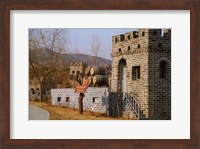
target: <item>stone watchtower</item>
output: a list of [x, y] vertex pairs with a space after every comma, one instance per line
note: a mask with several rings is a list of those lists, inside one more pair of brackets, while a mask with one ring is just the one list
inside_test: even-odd
[[131, 93], [136, 100], [139, 104], [142, 113], [144, 117], [148, 119], [171, 119], [171, 30], [169, 29], [163, 30], [163, 34], [161, 29], [140, 29], [137, 31], [129, 32], [121, 35], [117, 35], [112, 37], [112, 65], [111, 88], [111, 92], [126, 92]]

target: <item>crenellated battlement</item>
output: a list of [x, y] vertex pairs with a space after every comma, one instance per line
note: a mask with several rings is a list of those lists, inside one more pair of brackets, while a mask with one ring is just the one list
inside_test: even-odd
[[161, 29], [150, 29], [149, 32], [149, 49], [166, 49], [171, 50], [171, 29], [167, 29], [163, 30], [163, 34]]
[[138, 52], [144, 52], [150, 50], [156, 50], [156, 51], [160, 50], [167, 51], [171, 50], [171, 29], [169, 29], [163, 30], [163, 34], [161, 29], [139, 29], [138, 31], [126, 32], [128, 33], [113, 36], [112, 39], [112, 56], [115, 55], [121, 55], [129, 53]]

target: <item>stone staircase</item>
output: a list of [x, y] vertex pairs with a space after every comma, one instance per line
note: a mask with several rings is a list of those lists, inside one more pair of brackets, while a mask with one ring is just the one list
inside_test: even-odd
[[144, 110], [141, 109], [139, 102], [135, 99], [131, 93], [112, 92], [109, 92], [109, 115], [113, 117], [118, 117], [135, 118], [139, 120], [144, 119], [145, 119], [145, 115], [143, 114]]
[[138, 120], [142, 120], [145, 119], [145, 116], [143, 112], [144, 112], [144, 109], [142, 109], [140, 104], [138, 103], [140, 102], [136, 100], [131, 93], [123, 93], [123, 98], [134, 113], [135, 115]]
[[123, 100], [125, 100], [125, 101], [134, 113], [138, 120], [139, 118], [140, 120], [140, 109], [139, 105], [136, 100], [132, 97], [130, 93], [123, 93]]

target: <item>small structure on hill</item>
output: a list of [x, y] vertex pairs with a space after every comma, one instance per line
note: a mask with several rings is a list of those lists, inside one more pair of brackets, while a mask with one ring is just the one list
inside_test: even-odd
[[74, 75], [78, 73], [84, 73], [85, 70], [87, 66], [87, 64], [83, 62], [70, 62], [70, 75]]

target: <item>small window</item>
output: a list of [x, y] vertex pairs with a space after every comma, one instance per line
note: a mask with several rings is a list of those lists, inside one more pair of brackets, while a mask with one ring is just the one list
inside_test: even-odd
[[145, 32], [142, 32], [142, 36], [145, 36]]
[[133, 66], [132, 69], [132, 80], [135, 80], [140, 79], [140, 66]]
[[160, 62], [160, 78], [166, 78], [166, 63], [167, 62], [164, 61]]
[[57, 102], [61, 102], [61, 97], [57, 97]]
[[121, 52], [121, 48], [120, 47], [118, 51]]
[[159, 48], [163, 47], [162, 46], [162, 43], [159, 43]]
[[138, 32], [134, 32], [134, 34], [133, 32], [134, 38], [138, 38]]
[[121, 37], [121, 41], [124, 41], [124, 35], [119, 36]]
[[129, 51], [131, 49], [129, 45], [128, 48]]
[[96, 103], [96, 99], [99, 97], [93, 97], [93, 101], [91, 102]]
[[130, 40], [130, 35], [128, 35], [128, 39]]
[[69, 102], [70, 97], [66, 97], [66, 102]]
[[35, 90], [32, 88], [31, 87], [30, 92], [31, 94], [35, 94]]
[[116, 37], [115, 40], [116, 44], [118, 41]]
[[76, 73], [74, 72], [76, 71], [72, 71], [72, 74]]
[[154, 30], [153, 35], [156, 36], [156, 31], [155, 32]]
[[138, 46], [138, 49], [140, 49], [140, 43]]

